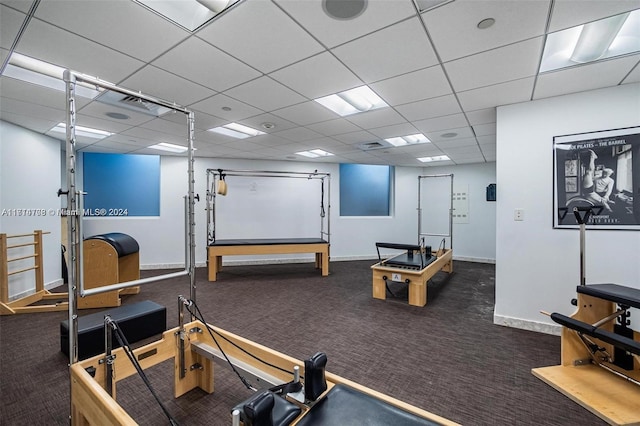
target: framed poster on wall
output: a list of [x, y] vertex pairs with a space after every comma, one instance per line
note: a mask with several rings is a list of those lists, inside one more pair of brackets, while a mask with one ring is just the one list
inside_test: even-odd
[[553, 224], [554, 228], [575, 228], [579, 226], [573, 211], [575, 207], [585, 207], [592, 206], [597, 214], [592, 214], [587, 223], [588, 229], [627, 230], [640, 230], [640, 126], [627, 128], [558, 136], [553, 138], [554, 167], [553, 194], [554, 201]]

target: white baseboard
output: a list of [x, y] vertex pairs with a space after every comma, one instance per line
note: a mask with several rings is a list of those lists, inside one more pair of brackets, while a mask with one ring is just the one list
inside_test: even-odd
[[494, 324], [514, 328], [554, 335], [561, 335], [562, 326], [555, 324], [551, 324], [528, 320], [498, 315], [494, 315]]

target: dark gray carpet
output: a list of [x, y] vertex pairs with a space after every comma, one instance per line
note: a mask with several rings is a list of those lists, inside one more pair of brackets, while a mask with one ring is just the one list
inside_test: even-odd
[[[494, 300], [494, 265], [454, 261], [454, 275], [438, 273], [429, 287], [428, 302], [423, 309], [406, 304], [406, 289], [396, 286], [390, 289], [400, 298], [383, 301], [372, 298], [370, 261], [332, 262], [330, 277], [321, 277], [311, 264], [291, 264], [225, 267], [215, 284], [207, 282], [205, 268], [197, 270], [197, 302], [208, 322], [302, 360], [321, 350], [328, 355], [327, 370], [454, 421], [468, 425], [600, 425], [604, 422], [533, 376], [530, 368], [558, 364], [560, 360], [560, 337], [497, 326], [492, 323]], [[59, 323], [67, 317], [66, 312], [0, 316], [0, 422], [4, 425], [68, 425], [69, 403], [68, 361], [60, 351]], [[235, 375], [216, 369], [216, 391], [212, 396], [196, 390], [175, 401], [172, 396], [172, 363], [163, 363], [146, 371], [152, 384], [169, 410], [181, 425], [230, 425], [229, 408], [250, 395]], [[138, 376], [118, 382], [117, 399], [140, 424], [155, 425], [168, 423], [162, 412]], [[150, 299], [167, 307], [168, 329], [177, 325], [177, 294], [189, 295], [188, 277], [144, 285], [139, 295], [125, 296], [124, 304]], [[145, 276], [168, 271], [142, 271]], [[82, 310], [83, 315], [99, 310]]]

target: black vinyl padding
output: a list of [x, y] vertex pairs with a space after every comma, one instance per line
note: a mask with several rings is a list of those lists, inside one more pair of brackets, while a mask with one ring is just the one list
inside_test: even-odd
[[327, 362], [327, 357], [325, 353], [321, 352], [318, 352], [304, 362], [305, 371], [304, 386], [305, 399], [308, 401], [315, 401], [322, 393], [326, 391], [327, 387], [325, 375], [325, 369]]
[[422, 269], [437, 260], [437, 257], [429, 253], [410, 255], [408, 253], [404, 253], [388, 259], [382, 262], [385, 266], [408, 267], [418, 269]]
[[[104, 318], [107, 314], [117, 323], [130, 344], [162, 333], [166, 330], [166, 308], [152, 301], [142, 301], [78, 317], [78, 338], [77, 342], [79, 359], [85, 359], [104, 352]], [[60, 337], [61, 351], [69, 357], [69, 320], [60, 322]], [[114, 334], [112, 339], [113, 349], [120, 346]]]
[[637, 355], [640, 355], [640, 342], [634, 340], [629, 338], [594, 326], [558, 313], [552, 313], [551, 316], [552, 320], [566, 327], [588, 335], [601, 340], [614, 346]]
[[402, 250], [416, 251], [421, 250], [421, 247], [418, 245], [405, 244], [393, 243], [380, 242], [376, 242], [376, 247], [381, 248], [397, 249]]
[[[239, 410], [242, 422], [248, 426], [250, 425], [257, 426], [261, 424], [273, 424], [274, 426], [289, 425], [302, 412], [300, 407], [269, 391], [265, 390], [256, 392], [251, 397], [234, 407], [231, 411]], [[269, 420], [262, 417], [266, 415], [269, 416]], [[266, 414], [262, 410], [267, 410]]]
[[108, 243], [113, 246], [117, 253], [119, 258], [131, 254], [139, 252], [139, 246], [137, 242], [134, 238], [127, 234], [121, 233], [106, 233], [108, 234], [95, 235], [87, 238], [87, 240], [96, 239], [104, 241]]
[[360, 426], [364, 425], [371, 426], [402, 426], [439, 425], [437, 423], [401, 409], [379, 399], [342, 384], [338, 384], [333, 387], [324, 397], [305, 414], [296, 426]]
[[602, 299], [611, 301], [618, 304], [636, 308], [640, 308], [640, 289], [632, 288], [616, 284], [594, 284], [579, 286], [577, 288], [577, 292]]
[[279, 239], [218, 239], [208, 245], [211, 246], [240, 246], [263, 245], [277, 245], [300, 244], [327, 244], [328, 242], [320, 238], [281, 238]]

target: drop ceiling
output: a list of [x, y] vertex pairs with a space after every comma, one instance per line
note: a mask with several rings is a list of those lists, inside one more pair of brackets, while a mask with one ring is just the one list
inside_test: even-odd
[[[0, 59], [4, 62], [11, 51], [103, 79], [119, 86], [182, 105], [194, 111], [196, 156], [202, 157], [358, 163], [424, 167], [417, 157], [446, 155], [451, 159], [444, 164], [486, 163], [496, 161], [496, 107], [640, 81], [639, 53], [538, 75], [546, 34], [639, 8], [640, 1], [592, 0], [465, 0], [445, 1], [369, 0], [363, 12], [351, 19], [335, 19], [326, 13], [321, 0], [243, 0], [192, 33], [130, 0], [40, 1], [30, 15], [32, 1], [0, 0]], [[158, 118], [78, 97], [77, 124], [114, 133], [103, 140], [78, 138], [80, 151], [156, 154], [160, 153], [146, 147], [161, 142], [186, 145], [187, 125], [183, 114], [169, 114]], [[0, 119], [43, 134], [65, 119], [65, 93], [4, 76], [0, 77]], [[341, 118], [312, 99], [366, 84], [390, 106]], [[238, 140], [206, 130], [232, 122], [241, 123], [265, 134]], [[426, 135], [432, 143], [394, 147], [382, 143], [383, 139], [419, 133]], [[295, 153], [317, 148], [335, 155], [311, 160]], [[495, 25], [479, 30], [478, 22], [493, 17]], [[381, 142], [381, 149], [366, 149], [376, 142]]]

